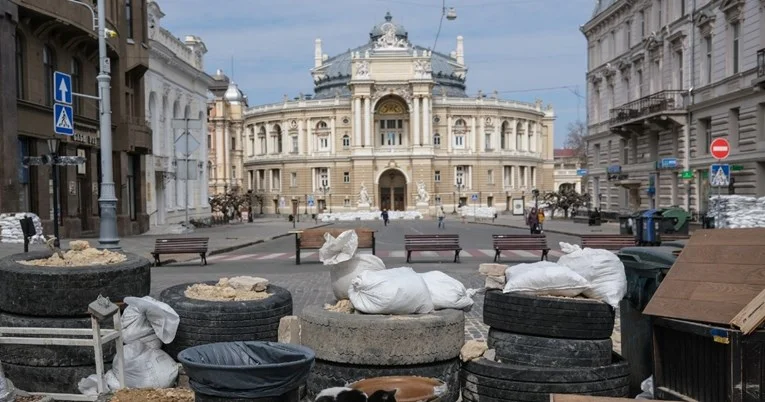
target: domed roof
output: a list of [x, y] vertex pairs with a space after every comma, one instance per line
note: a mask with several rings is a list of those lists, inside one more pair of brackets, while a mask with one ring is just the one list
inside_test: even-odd
[[229, 85], [224, 95], [224, 99], [230, 102], [240, 102], [245, 98], [242, 92], [232, 80]]
[[370, 38], [373, 42], [384, 35], [387, 30], [391, 28], [391, 27], [395, 29], [395, 33], [397, 38], [401, 38], [408, 39], [408, 33], [405, 27], [402, 25], [392, 22], [392, 15], [388, 11], [385, 16], [385, 21], [382, 22], [375, 25], [370, 32]]

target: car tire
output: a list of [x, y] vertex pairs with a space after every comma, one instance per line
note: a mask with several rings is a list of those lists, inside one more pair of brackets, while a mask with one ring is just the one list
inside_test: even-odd
[[504, 331], [520, 334], [571, 339], [609, 339], [613, 331], [615, 315], [613, 307], [601, 301], [579, 298], [548, 297], [524, 295], [513, 293], [505, 293], [495, 290], [486, 292], [483, 311], [484, 323], [491, 327]]
[[[2, 362], [2, 364], [5, 376], [13, 381], [15, 388], [28, 392], [67, 393], [79, 394], [78, 384], [80, 380], [96, 373], [96, 369], [95, 365], [65, 367], [50, 367], [28, 366]], [[104, 374], [111, 368], [111, 364], [105, 364]]]
[[[209, 343], [243, 341], [269, 341], [276, 342], [278, 338], [278, 329], [281, 318], [292, 314], [293, 304], [291, 293], [282, 287], [269, 284], [266, 291], [272, 294], [268, 298], [256, 300], [240, 301], [211, 301], [188, 298], [184, 294], [186, 289], [195, 283], [188, 283], [167, 288], [160, 293], [159, 300], [173, 308], [180, 317], [179, 325], [173, 342], [163, 346], [164, 350], [176, 360], [179, 352], [187, 348]], [[218, 282], [204, 282], [211, 285]]]
[[71, 267], [46, 267], [20, 264], [18, 261], [41, 259], [50, 257], [52, 253], [39, 251], [22, 254], [16, 254], [0, 259], [0, 311], [25, 316], [54, 317], [88, 317], [88, 305], [97, 299], [99, 295], [109, 298], [112, 302], [120, 302], [127, 296], [142, 297], [150, 294], [151, 278], [151, 264], [149, 260], [136, 254], [126, 253], [127, 260], [117, 264]]
[[431, 314], [392, 316], [388, 315], [352, 314], [328, 311], [319, 306], [305, 307], [300, 315], [302, 344], [314, 350], [317, 359], [337, 363], [372, 365], [380, 366], [395, 365], [422, 364], [448, 360], [458, 357], [465, 340], [465, 319], [463, 311], [448, 309], [437, 311]]
[[611, 362], [613, 345], [611, 339], [588, 340], [553, 338], [511, 333], [502, 331], [491, 327], [488, 333], [487, 342], [489, 349], [495, 349], [497, 360], [507, 364], [512, 364], [545, 367], [559, 367], [563, 368], [578, 367], [595, 367], [607, 365]]

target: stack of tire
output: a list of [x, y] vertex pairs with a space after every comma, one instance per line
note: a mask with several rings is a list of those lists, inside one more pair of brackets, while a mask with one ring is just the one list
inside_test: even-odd
[[495, 360], [480, 359], [467, 362], [463, 367], [461, 375], [462, 394], [464, 402], [499, 401], [549, 402], [551, 393], [572, 394], [613, 397], [624, 397], [628, 395], [629, 385], [629, 372], [627, 362], [620, 356], [612, 351], [611, 335], [614, 327], [614, 309], [605, 303], [589, 299], [529, 296], [492, 290], [486, 292], [484, 306], [484, 321], [490, 328], [488, 335], [488, 348], [497, 351]]
[[[116, 303], [129, 296], [143, 297], [149, 294], [151, 282], [151, 263], [143, 257], [133, 254], [127, 254], [127, 260], [118, 264], [75, 267], [46, 267], [20, 264], [18, 261], [46, 258], [50, 256], [50, 252], [32, 252], [5, 257], [0, 260], [0, 327], [69, 328], [91, 328], [91, 321], [87, 306], [101, 295]], [[77, 386], [80, 380], [96, 372], [94, 348], [81, 346], [32, 345], [0, 345], [0, 356], [5, 374], [17, 388], [31, 392], [68, 393], [79, 393]], [[115, 353], [115, 341], [104, 344], [103, 355], [108, 369]], [[87, 337], [46, 335], [33, 337], [92, 339]], [[101, 322], [102, 328], [113, 328], [113, 321]]]
[[[269, 284], [266, 291], [271, 295], [263, 299], [240, 301], [212, 301], [189, 298], [185, 294], [186, 289], [197, 282], [177, 285], [167, 288], [160, 293], [159, 300], [173, 308], [181, 319], [173, 342], [162, 347], [166, 352], [176, 360], [180, 351], [190, 347], [219, 342], [250, 341], [266, 341], [277, 342], [279, 323], [282, 317], [292, 315], [293, 307], [292, 295], [289, 291], [281, 287]], [[205, 282], [205, 284], [214, 285], [217, 281]]]
[[385, 376], [418, 376], [439, 379], [447, 385], [448, 391], [440, 400], [444, 402], [455, 402], [459, 397], [460, 350], [464, 343], [465, 312], [458, 310], [440, 310], [432, 314], [395, 316], [385, 315], [351, 314], [328, 311], [318, 306], [305, 307], [300, 316], [302, 344], [314, 350], [316, 357], [315, 363], [307, 382], [307, 394], [313, 398], [322, 390], [332, 387], [342, 386], [362, 379]]

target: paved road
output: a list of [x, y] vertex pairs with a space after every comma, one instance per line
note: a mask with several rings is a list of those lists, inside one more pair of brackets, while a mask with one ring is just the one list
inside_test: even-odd
[[[478, 264], [492, 261], [491, 234], [524, 234], [525, 230], [467, 223], [449, 222], [446, 230], [438, 230], [436, 221], [396, 221], [385, 227], [379, 221], [344, 223], [332, 225], [343, 228], [368, 227], [377, 230], [377, 255], [382, 258], [388, 268], [410, 266], [420, 273], [439, 269], [459, 280], [469, 288], [483, 288], [483, 278], [477, 274]], [[329, 269], [319, 262], [317, 251], [309, 251], [301, 254], [302, 265], [295, 265], [295, 245], [293, 237], [286, 237], [231, 252], [210, 257], [208, 266], [200, 266], [198, 260], [185, 263], [180, 263], [154, 268], [152, 274], [152, 294], [156, 296], [161, 290], [175, 284], [213, 280], [223, 277], [242, 275], [253, 275], [265, 277], [276, 285], [285, 287], [292, 292], [295, 313], [299, 314], [304, 306], [334, 302], [330, 286]], [[411, 263], [407, 264], [403, 250], [403, 234], [455, 233], [460, 235], [460, 242], [463, 249], [460, 263], [453, 263], [453, 253], [422, 253], [413, 255]], [[473, 339], [484, 339], [487, 329], [481, 320], [483, 298], [478, 295], [474, 309], [467, 315], [466, 336]], [[501, 262], [508, 264], [539, 261], [539, 253], [527, 252], [505, 252]], [[548, 244], [553, 248], [551, 259], [555, 261], [559, 242], [577, 242], [577, 237], [548, 233]]]

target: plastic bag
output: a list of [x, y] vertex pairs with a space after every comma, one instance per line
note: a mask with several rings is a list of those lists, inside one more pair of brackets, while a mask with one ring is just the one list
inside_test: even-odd
[[0, 361], [0, 401], [7, 401], [11, 402], [16, 398], [13, 397], [14, 391], [13, 387], [10, 381], [4, 377], [4, 373], [2, 368], [2, 364]]
[[440, 271], [431, 271], [426, 273], [420, 274], [428, 289], [435, 310], [446, 309], [451, 309], [470, 310], [475, 302], [472, 299], [478, 291], [475, 289], [468, 289], [459, 281]]
[[[126, 344], [124, 347], [124, 372], [125, 386], [128, 388], [170, 388], [175, 382], [178, 375], [180, 364], [176, 363], [170, 355], [163, 351], [158, 349], [153, 349], [142, 343], [136, 343]], [[112, 373], [115, 377], [119, 378], [118, 364], [119, 360], [118, 356], [114, 356]]]
[[641, 389], [643, 392], [637, 395], [635, 399], [642, 400], [654, 400], [654, 396], [653, 389], [654, 386], [653, 381], [653, 374], [645, 380], [641, 382]]
[[620, 300], [625, 296], [627, 288], [627, 281], [623, 263], [616, 254], [608, 250], [587, 248], [583, 249], [561, 242], [561, 249], [565, 254], [559, 258], [557, 262], [572, 269], [586, 279], [589, 283], [589, 288], [582, 293], [587, 297], [602, 300], [617, 309]]
[[505, 271], [506, 281], [503, 293], [515, 292], [530, 295], [540, 295], [571, 297], [577, 296], [588, 288], [588, 281], [583, 277], [568, 267], [551, 262], [543, 261], [534, 263], [520, 264], [510, 267]]
[[140, 298], [132, 297], [127, 297], [123, 300], [128, 306], [122, 316], [123, 341], [126, 345], [135, 342], [141, 342], [154, 349], [159, 349], [163, 345], [172, 342], [176, 334], [179, 323], [179, 316], [170, 306], [149, 296]]
[[356, 278], [352, 280], [352, 284], [349, 290], [349, 297], [355, 309], [364, 313], [373, 314], [424, 314], [432, 312], [434, 308], [427, 285], [421, 276], [410, 267], [404, 267], [377, 271], [364, 271]]
[[364, 271], [378, 271], [386, 269], [384, 262], [379, 257], [369, 254], [358, 254], [348, 260], [332, 266], [330, 271], [331, 287], [337, 300], [349, 299], [348, 291], [351, 285], [351, 281]]
[[334, 265], [351, 259], [354, 255], [358, 247], [358, 236], [354, 230], [348, 230], [343, 232], [336, 238], [329, 233], [324, 234], [325, 244], [319, 249], [319, 259], [326, 265]]

